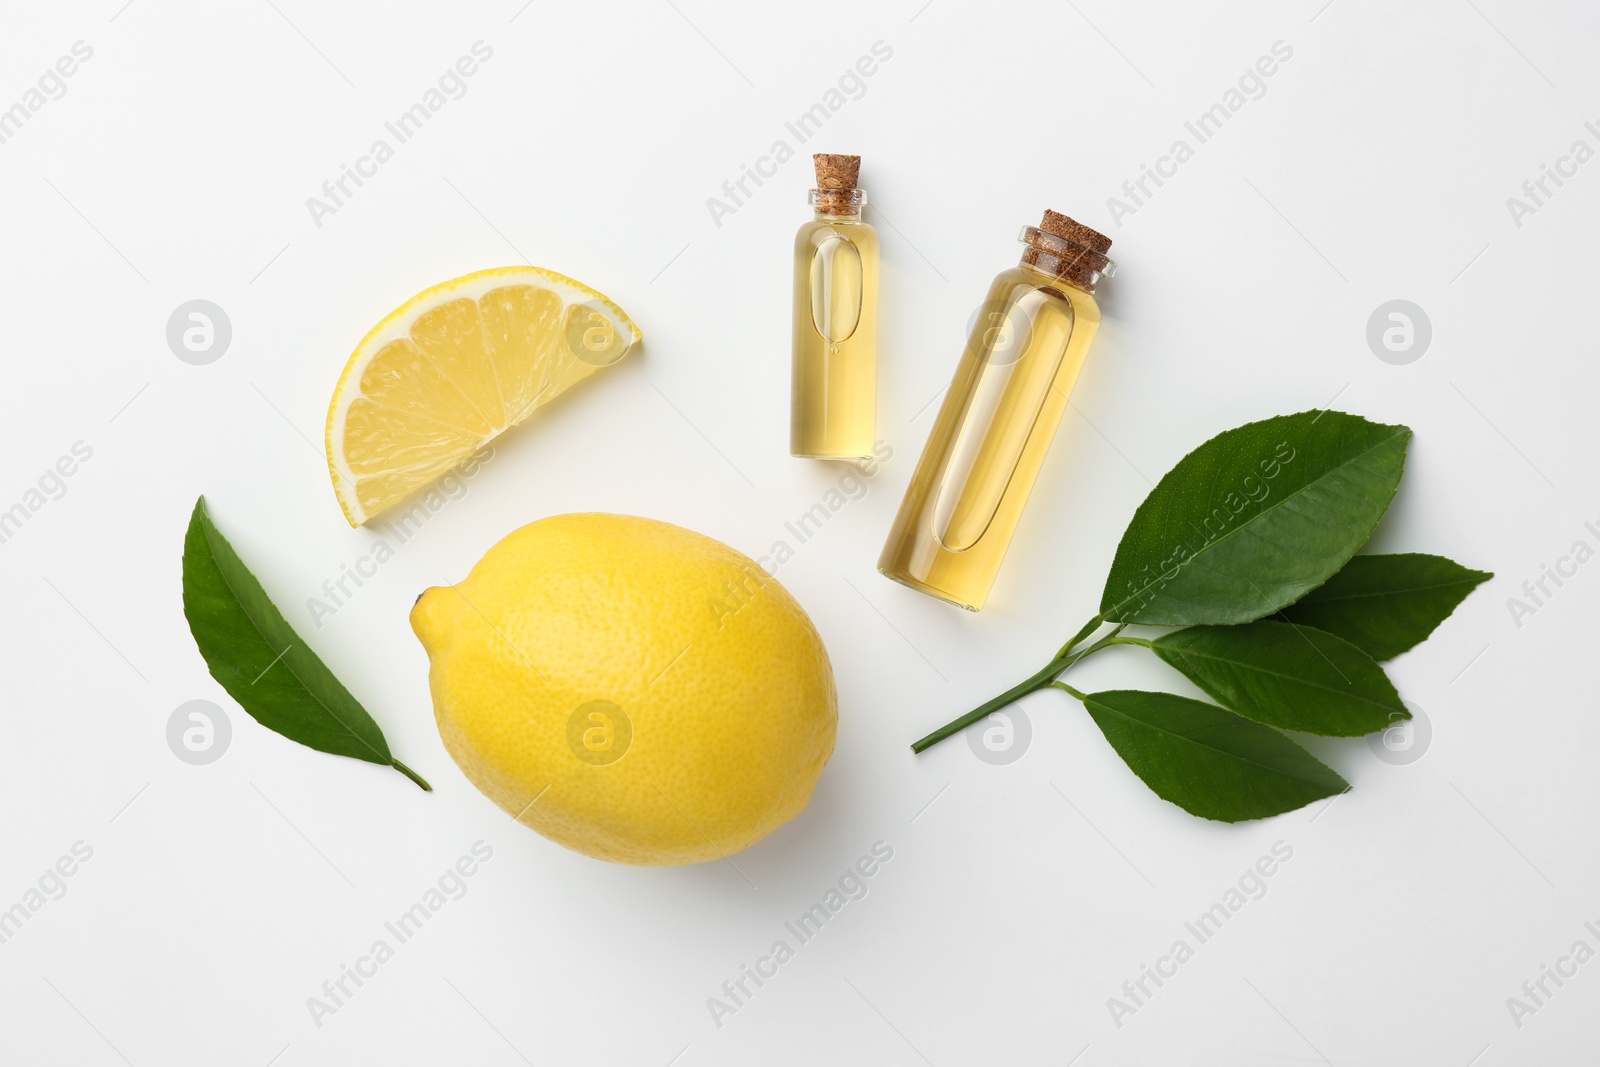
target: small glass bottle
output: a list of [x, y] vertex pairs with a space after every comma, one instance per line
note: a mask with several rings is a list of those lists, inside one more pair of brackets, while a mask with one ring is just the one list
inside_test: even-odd
[[1101, 319], [1093, 292], [1101, 279], [1113, 274], [1109, 238], [1051, 210], [1038, 227], [1026, 227], [1019, 238], [1025, 247], [1020, 264], [996, 276], [972, 331], [878, 563], [879, 571], [892, 579], [969, 610], [980, 610], [987, 598]]
[[841, 459], [872, 458], [875, 435], [877, 311], [879, 248], [876, 230], [860, 218], [867, 194], [857, 186], [860, 156], [817, 154], [814, 158], [818, 187], [809, 194], [815, 218], [800, 227], [794, 245], [794, 299], [791, 412], [791, 455], [799, 457]]

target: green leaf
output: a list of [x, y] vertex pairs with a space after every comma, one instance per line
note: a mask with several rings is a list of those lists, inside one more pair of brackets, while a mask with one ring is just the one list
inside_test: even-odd
[[1118, 690], [1085, 695], [1085, 707], [1117, 753], [1157, 795], [1200, 817], [1228, 822], [1261, 818], [1296, 809], [1316, 800], [1343, 792], [1349, 786], [1342, 777], [1283, 734], [1204, 702], [1165, 693]]
[[1444, 557], [1420, 553], [1356, 556], [1326, 582], [1281, 612], [1288, 621], [1313, 626], [1346, 639], [1379, 661], [1391, 659], [1425, 640], [1477, 585], [1493, 576], [1490, 572], [1471, 569]]
[[1155, 652], [1226, 708], [1248, 718], [1275, 727], [1328, 736], [1359, 736], [1382, 730], [1411, 715], [1379, 665], [1363, 651], [1339, 637], [1305, 626], [1266, 620], [1244, 625], [1194, 627], [1167, 634], [1151, 643]]
[[185, 538], [183, 561], [183, 603], [192, 634], [213, 678], [259, 723], [283, 736], [320, 751], [392, 766], [427, 790], [432, 787], [392, 756], [383, 734], [372, 718], [295, 632], [212, 521], [202, 496], [197, 502]]
[[1137, 510], [1119, 544], [1100, 604], [1101, 616], [1108, 621], [1164, 625], [1236, 624], [1264, 617], [1292, 603], [1336, 573], [1368, 539], [1398, 487], [1411, 430], [1333, 411], [1309, 411], [1252, 423], [1222, 433], [1192, 451], [1164, 476]]

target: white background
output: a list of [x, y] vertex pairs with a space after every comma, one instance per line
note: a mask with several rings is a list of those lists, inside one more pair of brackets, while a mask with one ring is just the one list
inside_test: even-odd
[[[1505, 202], [1600, 119], [1592, 52], [1600, 15], [1583, 5], [1464, 0], [1179, 4], [905, 2], [852, 6], [704, 1], [340, 5], [98, 0], [7, 11], [0, 34], [0, 108], [12, 104], [79, 39], [94, 55], [0, 151], [5, 335], [0, 508], [16, 503], [77, 440], [94, 455], [0, 550], [5, 697], [0, 724], [0, 908], [11, 906], [77, 840], [94, 855], [0, 952], [0, 1060], [22, 1064], [940, 1064], [1564, 1064], [1592, 1060], [1600, 965], [1591, 962], [1518, 1028], [1505, 1002], [1600, 920], [1595, 633], [1600, 564], [1589, 563], [1518, 627], [1506, 602], [1596, 524], [1594, 266], [1600, 163], [1588, 164], [1518, 228]], [[840, 690], [839, 744], [807, 812], [730, 863], [641, 870], [589, 861], [513, 824], [464, 780], [439, 744], [408, 608], [422, 587], [451, 582], [517, 524], [569, 510], [612, 510], [669, 519], [760, 556], [845, 470], [787, 457], [789, 240], [803, 220], [812, 151], [859, 152], [884, 250], [879, 428], [894, 457], [779, 573], [828, 642]], [[958, 738], [914, 759], [909, 741], [1033, 671], [1094, 608], [1120, 531], [1152, 481], [1199, 441], [1242, 421], [1328, 404], [1416, 430], [1404, 485], [1374, 547], [1439, 552], [1498, 574], [1390, 674], [1434, 727], [1424, 759], [1391, 766], [1360, 740], [1311, 743], [1355, 788], [1336, 802], [1236, 827], [1198, 821], [1151, 795], [1064, 694], [1028, 698], [1033, 743], [1019, 763], [992, 767]], [[500, 443], [496, 459], [320, 629], [303, 605], [377, 538], [341, 520], [319, 449], [336, 372], [366, 328], [411, 293], [457, 273], [526, 259], [597, 286], [642, 324], [643, 348]], [[1046, 206], [1107, 230], [1121, 271], [1103, 290], [1107, 318], [989, 607], [969, 616], [883, 580], [873, 565], [975, 306]], [[425, 795], [391, 770], [310, 752], [256, 726], [208, 676], [180, 612], [181, 535], [199, 493], [286, 613], [438, 791]], [[870, 887], [719, 1029], [706, 1003], [878, 840], [895, 850]], [[480, 838], [495, 854], [453, 901], [320, 1029], [305, 1004]], [[480, 39], [494, 57], [351, 201], [316, 226], [305, 204]], [[1294, 854], [1253, 901], [1120, 1028], [1106, 1005], [1278, 840]], [[880, 39], [894, 54], [802, 152], [717, 227], [706, 205]], [[1106, 203], [1279, 40], [1293, 58], [1137, 212], [1115, 224]], [[219, 763], [189, 767], [167, 749], [167, 717], [197, 697], [227, 708], [234, 742]], [[232, 318], [232, 347], [209, 367], [180, 363], [163, 334], [174, 307], [212, 299]], [[1369, 313], [1395, 297], [1426, 309], [1433, 345], [1409, 366], [1380, 362], [1364, 339]], [[1078, 685], [1184, 688], [1177, 676], [1124, 648], [1079, 671]]]

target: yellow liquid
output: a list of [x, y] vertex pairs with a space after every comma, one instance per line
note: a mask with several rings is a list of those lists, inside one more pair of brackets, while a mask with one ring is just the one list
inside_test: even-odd
[[877, 234], [870, 225], [837, 217], [815, 219], [801, 227], [795, 241], [794, 300], [791, 411], [791, 454], [798, 457], [831, 458], [871, 458], [875, 436], [877, 304], [879, 253]]
[[893, 579], [975, 612], [986, 601], [1101, 319], [1094, 297], [1059, 278], [1023, 265], [1001, 273], [994, 281], [914, 473], [877, 568]]

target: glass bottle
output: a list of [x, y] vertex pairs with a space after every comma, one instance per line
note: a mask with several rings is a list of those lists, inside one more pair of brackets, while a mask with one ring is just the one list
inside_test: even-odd
[[860, 156], [819, 154], [814, 156], [818, 187], [809, 194], [815, 218], [800, 227], [795, 240], [791, 414], [791, 454], [797, 457], [841, 459], [871, 458], [875, 439], [876, 359], [879, 247], [875, 229], [860, 218], [867, 194], [857, 186]]
[[1039, 227], [1026, 227], [1019, 238], [1025, 247], [1019, 265], [996, 276], [972, 331], [877, 565], [881, 574], [969, 610], [978, 611], [986, 601], [1101, 319], [1093, 293], [1100, 280], [1114, 272], [1108, 237], [1049, 210]]

